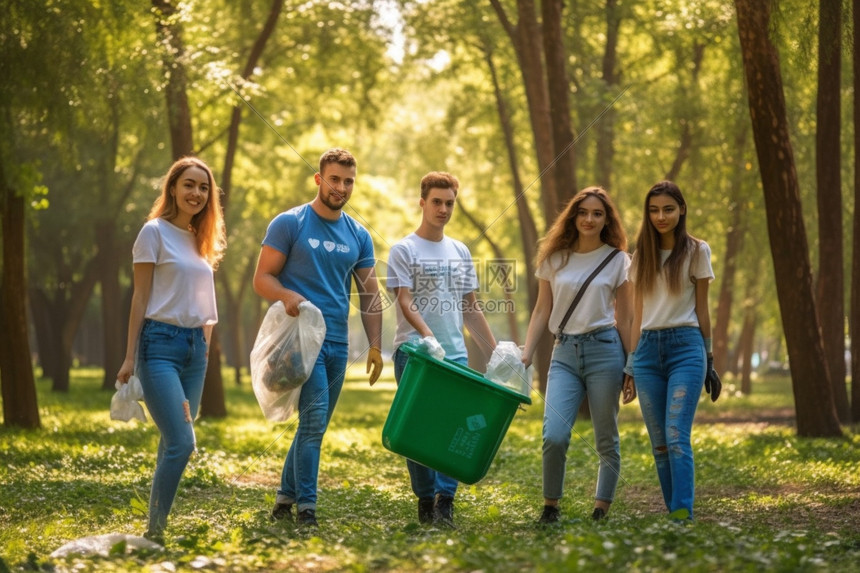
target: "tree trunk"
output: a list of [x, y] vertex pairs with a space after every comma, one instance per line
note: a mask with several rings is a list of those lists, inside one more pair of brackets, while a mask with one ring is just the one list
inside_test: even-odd
[[[241, 304], [250, 281], [241, 281], [236, 293], [232, 293], [229, 281], [221, 280], [222, 292], [226, 292], [228, 321], [233, 327], [228, 330], [228, 344], [234, 356], [235, 383], [241, 385], [241, 368], [240, 349], [241, 345], [240, 312]], [[242, 119], [242, 111], [245, 104], [242, 102], [233, 107], [228, 133], [228, 140], [225, 154], [223, 171], [221, 175], [222, 199], [222, 208], [226, 216], [227, 208], [231, 197], [232, 187], [232, 174], [239, 138], [239, 130]], [[274, 31], [286, 0], [273, 0], [265, 23], [253, 45], [241, 75], [243, 80], [250, 78], [260, 59], [267, 43]]]
[[840, 134], [841, 130], [841, 56], [842, 8], [840, 0], [820, 1], [816, 146], [816, 171], [819, 243], [819, 265], [816, 291], [825, 355], [828, 365], [836, 410], [841, 422], [849, 424], [851, 416], [845, 381], [845, 329], [842, 207]]
[[[694, 135], [691, 126], [695, 118], [692, 117], [680, 118], [681, 128], [681, 132], [679, 136], [679, 144], [677, 148], [675, 158], [669, 170], [665, 175], [665, 179], [672, 181], [677, 179], [683, 165], [689, 158], [693, 145], [693, 141]], [[698, 98], [699, 93], [698, 84], [698, 78], [703, 60], [705, 44], [696, 43], [694, 47], [692, 62], [692, 80], [689, 87], [681, 99]], [[681, 85], [682, 90], [686, 89]]]
[[[621, 80], [621, 74], [618, 68], [618, 49], [619, 31], [621, 20], [618, 0], [607, 0], [605, 9], [606, 17], [606, 39], [602, 64], [602, 78], [609, 96], [617, 91]], [[619, 193], [611, 189], [614, 153], [614, 128], [616, 120], [616, 114], [614, 106], [610, 106], [597, 126], [596, 159], [596, 183], [613, 193], [617, 205], [620, 199]]]
[[744, 312], [744, 319], [739, 344], [739, 350], [741, 366], [741, 391], [743, 395], [747, 396], [752, 393], [751, 373], [752, 357], [754, 349], [754, 341], [757, 318], [755, 304], [746, 304]]
[[41, 427], [29, 343], [26, 311], [27, 291], [25, 248], [25, 199], [8, 186], [4, 168], [0, 160], [0, 220], [2, 224], [2, 278], [0, 282], [0, 332], [0, 388], [2, 392], [4, 425], [32, 429]]
[[[479, 233], [479, 237], [487, 242], [493, 252], [497, 262], [503, 265], [512, 261], [504, 257], [504, 253], [500, 246], [490, 238], [486, 231], [488, 227], [481, 222], [457, 200], [457, 205], [460, 211]], [[512, 303], [516, 274], [516, 269], [509, 263], [506, 268], [498, 268], [502, 274], [493, 277], [495, 282], [501, 286], [505, 302]], [[508, 321], [508, 339], [520, 345], [520, 341], [518, 324], [516, 311], [505, 314]], [[488, 288], [489, 284], [484, 284], [483, 288]]]
[[114, 389], [116, 376], [125, 355], [126, 333], [122, 327], [122, 294], [119, 279], [121, 254], [127, 251], [124, 246], [116, 237], [116, 229], [114, 223], [102, 222], [96, 229], [99, 257], [99, 282], [101, 286], [103, 342], [104, 358], [104, 374], [102, 388], [106, 390]]
[[785, 102], [778, 54], [769, 37], [771, 3], [757, 0], [735, 0], [741, 49], [748, 90], [750, 112], [764, 194], [777, 291], [792, 374], [798, 434], [802, 436], [842, 436], [835, 409], [814, 300], [811, 268], [797, 176], [786, 115]]
[[[485, 57], [493, 84], [497, 110], [503, 134], [513, 184], [513, 188], [526, 269], [525, 273], [528, 298], [529, 310], [534, 308], [537, 298], [537, 282], [534, 265], [538, 239], [537, 228], [526, 198], [519, 171], [519, 165], [514, 136], [514, 131], [507, 102], [500, 85], [490, 49], [485, 41]], [[550, 337], [544, 336], [536, 348], [535, 365], [538, 375], [538, 386], [541, 393], [545, 393], [547, 376], [552, 348]]]
[[534, 0], [517, 0], [518, 24], [513, 26], [508, 19], [499, 0], [491, 0], [492, 5], [511, 40], [516, 53], [527, 101], [541, 183], [541, 197], [545, 222], [553, 221], [559, 210], [558, 192], [555, 183], [555, 179], [549, 173], [555, 159], [552, 132], [553, 134], [548, 91], [546, 86], [541, 45], [541, 30], [536, 17]]
[[735, 152], [733, 173], [730, 192], [730, 219], [726, 237], [726, 245], [723, 268], [720, 274], [721, 280], [713, 332], [713, 345], [714, 367], [720, 375], [725, 374], [729, 366], [729, 325], [732, 315], [733, 295], [736, 279], [737, 259], [743, 247], [745, 230], [743, 220], [743, 210], [741, 206], [744, 196], [743, 179], [746, 168], [745, 152], [747, 143], [748, 124], [744, 121], [742, 126], [738, 126], [735, 133], [734, 148]]
[[[856, 208], [860, 203], [860, 62], [855, 49], [853, 53], [853, 63], [854, 157], [854, 203], [853, 216], [852, 261], [851, 294], [849, 327], [851, 339], [851, 412], [853, 421], [860, 421], [860, 208]], [[860, 0], [853, 0], [853, 45], [856, 47], [860, 41]]]
[[209, 345], [208, 362], [204, 383], [203, 396], [202, 394], [199, 416], [206, 418], [223, 418], [227, 416], [227, 412], [224, 391], [223, 378], [221, 370], [221, 354], [219, 330], [217, 324], [213, 329]]
[[543, 0], [541, 4], [544, 57], [546, 64], [550, 119], [554, 152], [549, 175], [554, 178], [557, 197], [555, 203], [562, 206], [577, 191], [576, 160], [571, 124], [569, 94], [569, 83], [567, 73], [567, 57], [563, 39], [564, 35], [563, 27], [563, 0]]
[[169, 0], [152, 0], [152, 5], [155, 10], [156, 28], [159, 39], [166, 48], [162, 51], [163, 65], [167, 82], [165, 92], [172, 151], [174, 159], [193, 153], [194, 148], [192, 135], [191, 114], [187, 96], [187, 76], [184, 59], [185, 53], [181, 24], [171, 21], [176, 15], [178, 4], [174, 4]]

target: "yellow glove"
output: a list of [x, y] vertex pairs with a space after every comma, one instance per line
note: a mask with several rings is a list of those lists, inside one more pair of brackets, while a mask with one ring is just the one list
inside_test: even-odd
[[370, 385], [373, 385], [378, 379], [381, 373], [383, 366], [383, 362], [380, 348], [371, 346], [368, 352], [368, 356], [366, 372], [370, 374], [369, 379]]

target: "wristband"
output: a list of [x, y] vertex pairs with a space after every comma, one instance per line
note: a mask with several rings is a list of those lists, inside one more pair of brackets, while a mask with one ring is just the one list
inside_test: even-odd
[[709, 338], [704, 338], [704, 342], [706, 351], [707, 354], [711, 354], [713, 353], [713, 349], [712, 338], [708, 337]]

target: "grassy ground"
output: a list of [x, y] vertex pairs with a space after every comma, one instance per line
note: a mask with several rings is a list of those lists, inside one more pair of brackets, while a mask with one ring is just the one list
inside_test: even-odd
[[167, 533], [167, 551], [122, 553], [106, 557], [50, 558], [51, 552], [75, 538], [108, 533], [140, 534], [145, 528], [145, 512], [158, 434], [152, 423], [123, 423], [109, 420], [110, 393], [99, 391], [100, 371], [76, 370], [69, 395], [52, 394], [46, 381], [39, 382], [42, 431], [0, 430], [0, 570], [297, 571], [566, 571], [612, 569], [638, 571], [860, 571], [860, 434], [855, 429], [839, 440], [799, 439], [793, 433], [790, 382], [780, 378], [758, 382], [751, 397], [734, 396], [729, 387], [716, 405], [702, 400], [694, 432], [697, 474], [696, 523], [678, 525], [666, 518], [638, 403], [621, 408], [623, 476], [609, 520], [595, 524], [589, 518], [597, 466], [590, 423], [578, 422], [570, 447], [562, 526], [544, 529], [534, 526], [542, 505], [540, 443], [542, 399], [534, 394], [534, 404], [517, 414], [485, 479], [472, 486], [461, 486], [456, 503], [457, 531], [419, 526], [404, 461], [381, 446], [381, 430], [396, 388], [390, 378], [369, 389], [360, 371], [348, 380], [323, 447], [318, 514], [322, 526], [311, 532], [268, 519], [284, 456], [294, 431], [294, 422], [276, 425], [265, 422], [248, 385], [227, 389], [228, 419], [197, 421], [199, 451], [186, 470]]

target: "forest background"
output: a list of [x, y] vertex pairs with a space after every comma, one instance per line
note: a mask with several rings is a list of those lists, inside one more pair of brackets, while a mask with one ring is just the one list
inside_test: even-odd
[[[858, 360], [850, 360], [850, 340], [860, 322], [860, 268], [854, 256], [860, 227], [855, 220], [857, 65], [853, 56], [858, 2], [671, 0], [585, 2], [552, 0], [302, 2], [287, 0], [226, 2], [1, 0], [0, 197], [3, 257], [0, 290], [0, 377], [5, 425], [40, 427], [33, 368], [51, 380], [54, 392], [67, 392], [72, 366], [102, 366], [104, 389], [112, 388], [124, 351], [131, 286], [131, 245], [158, 191], [159, 180], [174, 158], [194, 152], [211, 164], [222, 191], [229, 236], [228, 254], [216, 274], [220, 319], [209, 360], [235, 369], [232, 381], [210, 367], [201, 415], [227, 417], [223, 385], [239, 383], [266, 304], [249, 288], [260, 242], [273, 215], [312, 198], [317, 157], [330, 146], [348, 147], [359, 159], [357, 187], [347, 211], [369, 227], [382, 275], [390, 246], [418, 226], [418, 181], [429, 170], [448, 170], [462, 180], [457, 212], [446, 230], [469, 245], [476, 259], [487, 315], [498, 339], [522, 342], [535, 295], [532, 263], [536, 242], [565, 201], [582, 186], [603, 185], [618, 204], [632, 243], [642, 217], [644, 192], [664, 177], [677, 181], [689, 200], [689, 229], [711, 245], [717, 278], [712, 287], [716, 367], [727, 379], [726, 395], [752, 392], [755, 372], [790, 371], [799, 435], [838, 436], [843, 425], [860, 419]], [[385, 318], [386, 352], [394, 335], [393, 310]], [[364, 350], [358, 326], [351, 347], [357, 361]], [[549, 348], [545, 340], [538, 369], [545, 373]]]

